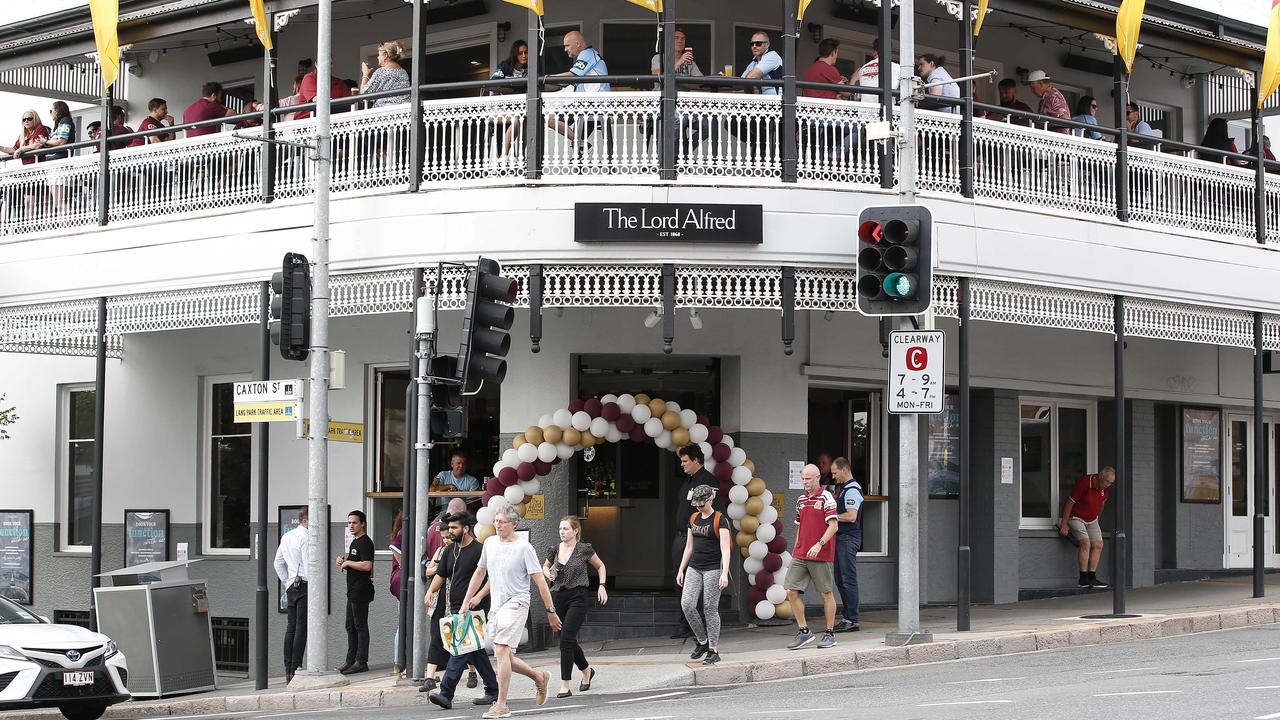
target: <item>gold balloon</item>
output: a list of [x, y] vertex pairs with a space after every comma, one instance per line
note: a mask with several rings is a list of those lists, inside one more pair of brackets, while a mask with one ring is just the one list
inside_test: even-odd
[[758, 518], [751, 516], [744, 516], [739, 522], [741, 532], [754, 536], [760, 525]]
[[585, 448], [594, 446], [599, 442], [598, 438], [589, 432], [582, 432], [580, 442]]
[[757, 539], [754, 533], [748, 533], [740, 530], [736, 535], [736, 542], [740, 547], [745, 548]]
[[563, 431], [561, 442], [572, 447], [580, 444], [582, 436], [581, 432], [573, 428], [568, 428]]
[[543, 432], [543, 437], [544, 441], [555, 444], [561, 442], [563, 436], [563, 432], [560, 427], [554, 425], [550, 425]]
[[750, 496], [759, 496], [767, 489], [765, 481], [761, 478], [755, 477], [748, 482], [746, 486]]
[[648, 405], [651, 399], [647, 394], [641, 393], [634, 396], [636, 404], [639, 405], [643, 404]]
[[648, 403], [652, 416], [660, 418], [667, 412], [666, 402], [657, 398], [653, 398]]
[[669, 431], [673, 431], [681, 426], [681, 418], [679, 413], [669, 410], [660, 415], [663, 428]]
[[688, 429], [681, 427], [672, 430], [672, 439], [673, 445], [677, 448], [683, 447], [689, 445], [691, 441]]
[[512, 506], [515, 511], [520, 517], [524, 517], [527, 507], [523, 501], [522, 503], [518, 503]]
[[527, 442], [537, 445], [544, 441], [544, 433], [541, 427], [534, 425], [536, 426], [530, 426], [524, 433]]
[[527, 442], [526, 435], [523, 433], [519, 433], [513, 438], [512, 445], [513, 448], [518, 450], [521, 446]]
[[746, 514], [749, 516], [757, 516], [764, 510], [764, 504], [760, 497], [752, 497], [745, 503]]
[[794, 617], [790, 603], [785, 601], [775, 605], [775, 618], [790, 620]]
[[755, 473], [756, 469], [754, 462], [750, 459], [746, 459], [743, 464], [746, 467], [753, 473]]
[[476, 539], [482, 542], [489, 537], [495, 535], [496, 531], [495, 527], [491, 524], [482, 524], [476, 526]]
[[749, 557], [749, 549], [746, 547], [740, 547], [740, 551], [743, 557], [745, 558]]

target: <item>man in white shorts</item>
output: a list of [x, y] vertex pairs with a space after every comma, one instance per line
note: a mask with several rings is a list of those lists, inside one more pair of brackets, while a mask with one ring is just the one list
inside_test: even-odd
[[482, 718], [504, 718], [512, 715], [506, 703], [513, 670], [534, 680], [536, 688], [536, 705], [545, 704], [550, 678], [550, 673], [537, 671], [515, 655], [527, 622], [531, 601], [530, 580], [536, 585], [547, 611], [549, 624], [555, 632], [562, 628], [536, 553], [530, 544], [515, 534], [519, 516], [511, 505], [504, 505], [496, 509], [494, 523], [496, 535], [485, 540], [477, 569], [472, 577], [462, 606], [471, 610], [480, 602], [476, 596], [488, 576], [490, 585], [491, 611], [487, 629], [494, 645], [499, 690], [496, 703]]

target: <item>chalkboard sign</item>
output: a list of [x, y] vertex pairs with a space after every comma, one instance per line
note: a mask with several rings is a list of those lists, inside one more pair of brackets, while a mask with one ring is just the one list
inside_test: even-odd
[[21, 604], [29, 605], [33, 604], [33, 563], [32, 546], [33, 510], [0, 510], [0, 596]]
[[169, 510], [125, 510], [125, 549], [124, 566], [128, 567], [153, 562], [169, 561]]
[[1183, 407], [1181, 415], [1181, 498], [1184, 503], [1221, 503], [1222, 436], [1221, 429], [1222, 422], [1221, 413], [1219, 409]]

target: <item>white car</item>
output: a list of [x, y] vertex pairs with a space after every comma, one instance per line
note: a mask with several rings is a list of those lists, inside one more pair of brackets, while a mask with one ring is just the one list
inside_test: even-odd
[[125, 657], [109, 637], [77, 626], [52, 624], [9, 600], [0, 597], [0, 710], [57, 707], [68, 720], [98, 720], [109, 705], [131, 699], [127, 687], [127, 665]]

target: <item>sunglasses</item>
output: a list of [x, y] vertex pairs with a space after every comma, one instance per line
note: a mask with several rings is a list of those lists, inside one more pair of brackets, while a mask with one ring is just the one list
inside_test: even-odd
[[26, 117], [22, 117], [22, 121], [25, 122], [34, 122], [36, 118], [28, 116]]
[[752, 46], [762, 46], [768, 44], [768, 42], [766, 41], [751, 41], [750, 44]]

